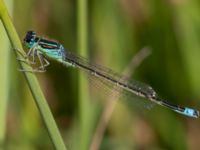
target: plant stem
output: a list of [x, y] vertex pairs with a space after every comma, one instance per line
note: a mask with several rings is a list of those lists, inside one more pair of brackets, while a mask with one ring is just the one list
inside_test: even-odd
[[[86, 77], [85, 79], [83, 75], [80, 71], [79, 78], [79, 108], [80, 126], [80, 141], [81, 141], [80, 145], [80, 149], [83, 150], [87, 150], [89, 145], [90, 129], [90, 118], [88, 110], [89, 110], [89, 100], [88, 83]], [[77, 43], [79, 52], [79, 54], [83, 56], [87, 56], [88, 44], [87, 45], [88, 39], [88, 37], [87, 32], [88, 34], [87, 25], [88, 18], [87, 11], [87, 0], [78, 0], [77, 5], [78, 3], [77, 9], [78, 13], [77, 20], [78, 33], [77, 37], [78, 39]]]
[[[51, 139], [56, 150], [64, 150], [66, 149], [64, 143], [57, 127], [55, 121], [46, 101], [38, 82], [34, 74], [30, 72], [23, 72], [26, 80], [36, 103], [42, 118], [46, 126]], [[12, 23], [11, 19], [9, 15], [6, 7], [3, 1], [4, 0], [0, 0], [0, 19], [1, 19], [8, 36], [13, 47], [19, 49], [23, 55], [25, 53], [23, 50], [20, 40], [14, 27]], [[20, 67], [24, 70], [30, 70], [32, 69], [28, 64], [21, 61], [19, 61]], [[16, 56], [20, 59], [24, 59], [16, 50], [15, 51]]]
[[[7, 107], [9, 96], [9, 84], [10, 82], [9, 77], [10, 65], [9, 61], [10, 57], [10, 51], [8, 51], [9, 47], [9, 41], [7, 37], [6, 38], [6, 33], [4, 29], [2, 24], [0, 22], [0, 44], [2, 49], [0, 52], [0, 69], [1, 67], [0, 73], [1, 71], [0, 76], [1, 81], [0, 90], [0, 120], [1, 124], [0, 129], [0, 149], [5, 149], [3, 148], [5, 139], [6, 131], [6, 119]], [[7, 3], [11, 11], [12, 7], [12, 0], [7, 0]]]

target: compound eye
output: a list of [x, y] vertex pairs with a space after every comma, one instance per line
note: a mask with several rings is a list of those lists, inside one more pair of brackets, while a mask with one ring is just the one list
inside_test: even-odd
[[29, 43], [34, 41], [36, 37], [36, 33], [33, 31], [28, 31], [24, 39], [24, 42]]

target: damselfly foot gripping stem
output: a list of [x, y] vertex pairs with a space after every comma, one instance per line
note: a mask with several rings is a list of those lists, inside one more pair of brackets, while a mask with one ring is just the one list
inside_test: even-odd
[[17, 49], [13, 49], [15, 50], [25, 59], [17, 58], [17, 60], [21, 61], [30, 65], [32, 65], [36, 64], [36, 58], [38, 58], [40, 63], [40, 66], [32, 70], [28, 70], [18, 69], [19, 71], [28, 72], [44, 72], [46, 71], [46, 67], [50, 64], [48, 60], [47, 62], [47, 59], [35, 48], [31, 48], [26, 55], [22, 54], [23, 53], [19, 50]]

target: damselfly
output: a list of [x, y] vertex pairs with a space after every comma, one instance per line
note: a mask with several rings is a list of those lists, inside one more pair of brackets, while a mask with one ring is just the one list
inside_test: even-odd
[[41, 66], [37, 69], [31, 70], [24, 70], [22, 71], [39, 72], [44, 72], [46, 68], [50, 63], [47, 59], [51, 59], [63, 64], [63, 65], [68, 67], [69, 66], [79, 68], [102, 80], [111, 84], [115, 85], [124, 90], [132, 93], [138, 96], [146, 99], [150, 101], [159, 105], [164, 106], [178, 113], [191, 117], [198, 118], [199, 116], [199, 112], [198, 110], [186, 107], [182, 107], [178, 105], [173, 104], [160, 98], [151, 86], [145, 84], [138, 81], [130, 81], [124, 77], [116, 73], [109, 69], [105, 69], [105, 68], [98, 65], [95, 65], [89, 62], [85, 59], [66, 50], [64, 48], [60, 43], [53, 41], [37, 36], [35, 32], [33, 31], [28, 31], [24, 39], [24, 43], [25, 45], [29, 50], [26, 57], [28, 58], [32, 58], [32, 60], [28, 59], [31, 63], [35, 63], [35, 58], [36, 56], [39, 60]]

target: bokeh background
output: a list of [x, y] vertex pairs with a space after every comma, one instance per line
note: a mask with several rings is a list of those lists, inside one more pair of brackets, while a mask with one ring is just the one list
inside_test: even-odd
[[[91, 0], [87, 2], [88, 17], [82, 19], [87, 19], [87, 46], [88, 53], [87, 58], [95, 62], [118, 72], [122, 72], [137, 52], [147, 46], [151, 49], [151, 53], [134, 72], [132, 78], [149, 84], [164, 98], [174, 103], [199, 109], [200, 107], [200, 57], [200, 1], [196, 0]], [[145, 149], [160, 150], [170, 149], [173, 150], [183, 150], [185, 149], [196, 150], [200, 149], [200, 124], [199, 119], [195, 119], [183, 116], [165, 108], [154, 105], [151, 109], [146, 109], [146, 103], [142, 106], [127, 103], [126, 100], [122, 100], [117, 102], [116, 106], [108, 123], [100, 145], [99, 149], [104, 150], [128, 150], [132, 149], [141, 150]], [[0, 31], [0, 49], [8, 49], [7, 53], [0, 52], [0, 78], [1, 82], [0, 87], [0, 138], [3, 148], [10, 150], [17, 150], [54, 149], [29, 89], [22, 73], [17, 71], [18, 65], [4, 29], [1, 24]], [[87, 75], [83, 75], [88, 82], [89, 99], [86, 99], [86, 107], [89, 113], [83, 119], [87, 120], [87, 129], [84, 135], [80, 136], [80, 114], [82, 113], [80, 107], [80, 95], [88, 95], [88, 93], [80, 93], [78, 72], [77, 69], [67, 68], [51, 60], [51, 64], [45, 73], [37, 74], [37, 77], [54, 116], [59, 129], [68, 149], [86, 149], [80, 147], [81, 141], [86, 141], [87, 147], [91, 144], [102, 113], [106, 106], [109, 93], [106, 88], [99, 87], [100, 84], [90, 83], [90, 79]], [[82, 26], [77, 20], [79, 12], [78, 1], [72, 0], [18, 0], [14, 1], [10, 0], [5, 0], [18, 33], [22, 41], [27, 30], [35, 30], [39, 35], [54, 39], [63, 44], [65, 48], [75, 53], [80, 54], [78, 45], [79, 33], [78, 27]], [[134, 99], [129, 97], [127, 101]], [[136, 104], [138, 101], [133, 100]]]

